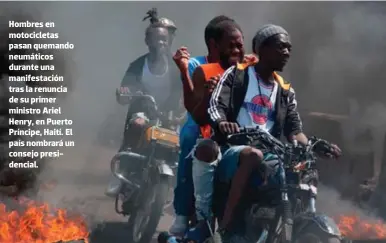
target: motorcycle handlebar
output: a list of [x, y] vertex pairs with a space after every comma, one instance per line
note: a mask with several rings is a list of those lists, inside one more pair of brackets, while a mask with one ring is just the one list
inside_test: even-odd
[[126, 93], [120, 93], [119, 96], [121, 97], [134, 98], [142, 98], [147, 99], [153, 102], [154, 104], [155, 102], [155, 100], [153, 96], [145, 94], [141, 94], [135, 93], [136, 94]]
[[231, 134], [227, 135], [227, 140], [229, 144], [235, 144], [239, 145], [240, 141], [246, 140], [249, 142], [256, 141], [260, 142], [266, 146], [271, 148], [275, 147], [280, 149], [284, 152], [286, 146], [296, 148], [303, 147], [306, 153], [313, 151], [317, 147], [322, 149], [318, 150], [324, 150], [328, 151], [331, 147], [331, 143], [325, 140], [313, 136], [309, 138], [309, 142], [307, 146], [300, 144], [299, 145], [297, 141], [292, 143], [291, 145], [287, 145], [276, 138], [266, 131], [258, 127], [240, 127], [238, 132]]
[[258, 140], [265, 145], [270, 147], [273, 146], [277, 146], [281, 148], [284, 148], [284, 144], [279, 140], [272, 136], [271, 134], [257, 126], [258, 127], [240, 127], [238, 132], [231, 134], [227, 135], [227, 139], [230, 144], [232, 144], [232, 140], [235, 140], [245, 138], [249, 140], [257, 141]]
[[262, 130], [258, 127], [240, 127], [239, 130], [239, 132], [237, 132], [227, 135], [227, 139], [229, 139], [236, 136], [241, 136], [247, 134], [256, 133], [260, 133], [261, 131]]
[[124, 90], [128, 92], [122, 92], [118, 87], [117, 91], [117, 95], [118, 93], [119, 97], [124, 97], [129, 99], [130, 100], [137, 98], [142, 99], [149, 101], [152, 107], [150, 113], [155, 113], [155, 116], [161, 119], [161, 120], [171, 122], [179, 119], [179, 117], [175, 116], [174, 112], [173, 111], [163, 112], [159, 111], [158, 108], [157, 104], [154, 97], [150, 95], [146, 94], [144, 94], [141, 92], [134, 93], [134, 94], [129, 92], [126, 90]]

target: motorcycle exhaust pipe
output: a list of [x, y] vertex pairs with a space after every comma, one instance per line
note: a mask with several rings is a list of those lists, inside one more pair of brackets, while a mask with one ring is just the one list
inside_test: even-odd
[[136, 153], [124, 151], [117, 153], [112, 159], [110, 164], [110, 168], [113, 175], [119, 179], [125, 182], [130, 187], [134, 189], [139, 189], [141, 186], [127, 179], [119, 169], [122, 162], [121, 158], [126, 157], [128, 157], [134, 160], [139, 160], [146, 161], [146, 156], [141, 155]]

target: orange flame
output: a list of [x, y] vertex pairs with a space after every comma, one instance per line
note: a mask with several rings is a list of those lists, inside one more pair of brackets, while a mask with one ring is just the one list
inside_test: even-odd
[[386, 224], [379, 220], [362, 220], [359, 216], [356, 215], [352, 216], [342, 216], [337, 220], [339, 228], [342, 234], [351, 239], [377, 239], [386, 238]]
[[0, 204], [0, 242], [5, 243], [51, 243], [63, 241], [83, 240], [88, 243], [89, 230], [87, 230], [87, 226], [84, 220], [81, 216], [69, 216], [65, 209], [52, 209], [46, 204], [39, 204], [30, 200], [27, 200], [21, 203], [26, 206], [26, 210], [21, 214], [15, 211], [7, 212], [5, 204]]

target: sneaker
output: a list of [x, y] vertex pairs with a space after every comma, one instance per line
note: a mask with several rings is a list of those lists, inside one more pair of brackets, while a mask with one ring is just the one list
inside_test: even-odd
[[188, 242], [193, 241], [193, 242], [202, 243], [206, 241], [211, 235], [210, 230], [208, 226], [208, 222], [203, 220], [204, 221], [199, 221], [197, 225], [189, 230], [186, 234], [185, 237], [188, 241]]
[[172, 225], [169, 230], [170, 233], [174, 235], [181, 236], [183, 236], [187, 230], [188, 228], [188, 217], [184, 216], [176, 216]]

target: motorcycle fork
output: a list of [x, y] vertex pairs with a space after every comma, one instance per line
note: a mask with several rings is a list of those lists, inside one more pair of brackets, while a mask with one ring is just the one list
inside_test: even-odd
[[151, 151], [148, 162], [146, 164], [142, 169], [143, 170], [142, 175], [142, 181], [140, 189], [137, 194], [133, 200], [134, 204], [134, 208], [138, 209], [139, 208], [143, 206], [143, 204], [147, 199], [148, 193], [150, 193], [149, 189], [152, 190], [152, 185], [157, 184], [159, 179], [159, 178], [155, 172], [156, 170], [157, 172], [157, 163], [153, 158], [153, 157], [155, 150], [155, 144], [154, 144], [151, 150]]
[[279, 211], [278, 209], [275, 216], [275, 218], [270, 225], [269, 228], [267, 240], [261, 242], [272, 243], [287, 243], [292, 241], [292, 232], [293, 224], [292, 217], [291, 217], [289, 222], [287, 222], [284, 216], [285, 212], [283, 211], [286, 210], [282, 204]]
[[119, 206], [118, 205], [119, 197], [123, 197], [122, 204], [121, 202], [121, 207], [122, 211], [119, 212], [116, 210], [116, 212], [125, 216], [130, 215], [132, 211], [136, 210], [141, 206], [144, 199], [146, 199], [148, 184], [149, 186], [149, 164], [147, 164], [152, 162], [150, 156], [148, 163], [145, 164], [144, 165], [141, 169], [142, 170], [141, 177], [141, 182], [139, 190], [137, 189], [129, 189], [125, 187], [125, 185], [121, 188], [121, 192], [117, 195], [116, 204], [116, 208]]

